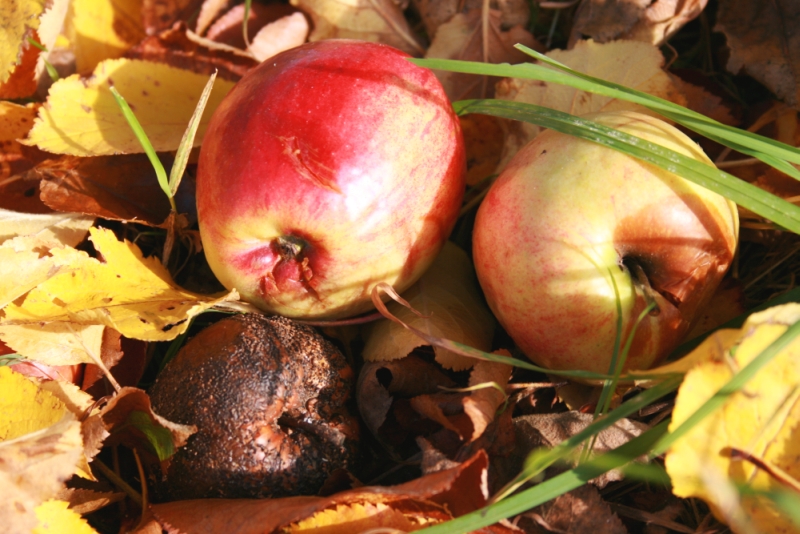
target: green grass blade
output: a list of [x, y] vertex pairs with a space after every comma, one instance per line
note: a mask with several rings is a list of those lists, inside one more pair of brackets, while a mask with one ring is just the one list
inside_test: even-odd
[[204, 89], [179, 145], [170, 174], [169, 181], [169, 188], [172, 195], [175, 195], [182, 179], [193, 145], [200, 122], [217, 75], [217, 70], [211, 76]]
[[780, 336], [749, 363], [737, 373], [710, 398], [677, 428], [665, 436], [656, 445], [650, 453], [652, 458], [665, 452], [679, 439], [705, 418], [721, 407], [731, 395], [741, 390], [751, 378], [800, 335], [800, 320], [790, 327]]
[[[43, 62], [48, 75], [51, 79], [54, 82], [58, 81], [60, 77], [57, 71], [53, 65], [42, 55], [41, 58]], [[37, 48], [42, 52], [47, 53], [48, 51], [46, 47], [34, 39], [28, 36], [28, 42], [32, 45]]]
[[168, 198], [173, 211], [177, 212], [176, 206], [173, 195], [170, 189], [165, 169], [149, 139], [146, 133], [128, 104], [115, 87], [111, 85], [110, 90], [122, 111], [123, 115], [127, 121], [139, 142], [143, 148], [156, 173], [159, 185]]
[[661, 146], [594, 122], [566, 113], [530, 104], [496, 100], [473, 100], [457, 102], [454, 107], [458, 113], [480, 113], [529, 122], [604, 145], [665, 169], [715, 192], [793, 232], [800, 233], [800, 208], [753, 185], [743, 181], [711, 165], [705, 164]]
[[565, 493], [581, 486], [600, 475], [613, 469], [622, 467], [636, 458], [647, 453], [666, 431], [667, 423], [663, 422], [614, 450], [583, 463], [571, 470], [554, 477], [504, 500], [450, 521], [417, 531], [421, 534], [462, 534], [484, 527], [526, 511], [534, 507], [547, 502]]
[[642, 105], [663, 115], [701, 134], [717, 140], [723, 144], [759, 159], [770, 156], [800, 165], [800, 149], [763, 136], [725, 125], [682, 106], [640, 91], [577, 72], [550, 58], [518, 44], [517, 48], [552, 67], [529, 63], [515, 65], [482, 63], [457, 60], [433, 59], [416, 59], [412, 61], [416, 64], [427, 68], [474, 74], [531, 79], [566, 85], [581, 90]]

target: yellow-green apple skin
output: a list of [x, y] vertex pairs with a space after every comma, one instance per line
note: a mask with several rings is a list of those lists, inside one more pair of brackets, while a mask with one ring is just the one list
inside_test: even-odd
[[[677, 346], [715, 290], [732, 261], [738, 241], [738, 214], [735, 204], [721, 196], [676, 175], [595, 143], [547, 130], [519, 151], [494, 183], [478, 211], [473, 232], [473, 254], [479, 281], [493, 312], [521, 350], [535, 363], [551, 369], [608, 372], [614, 350], [618, 319], [617, 294], [622, 317], [622, 346], [631, 334], [638, 316], [654, 300], [658, 309], [644, 317], [635, 332], [625, 368], [645, 370], [661, 360]], [[585, 117], [647, 140], [711, 165], [710, 160], [691, 139], [661, 120], [634, 112], [608, 112]], [[645, 274], [635, 282], [632, 270]], [[642, 289], [649, 284], [653, 292]]]
[[225, 287], [237, 289], [244, 299], [267, 311], [295, 318], [336, 318], [349, 316], [372, 309], [371, 290], [382, 281], [401, 291], [416, 281], [437, 255], [456, 222], [464, 192], [465, 152], [459, 121], [434, 73], [409, 63], [407, 54], [388, 46], [352, 40], [326, 40], [300, 46], [269, 59], [243, 77], [215, 111], [202, 144], [198, 165], [197, 198], [200, 233], [209, 266]]

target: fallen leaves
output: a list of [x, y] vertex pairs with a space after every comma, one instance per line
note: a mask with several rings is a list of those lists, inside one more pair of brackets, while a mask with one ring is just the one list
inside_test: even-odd
[[[91, 78], [85, 81], [76, 75], [57, 81], [50, 89], [47, 105], [42, 107], [25, 143], [53, 153], [92, 156], [144, 152], [124, 117], [110, 90], [112, 83], [127, 100], [157, 152], [176, 150], [207, 81], [205, 76], [160, 64], [137, 60], [116, 59], [103, 61], [95, 69]], [[208, 109], [214, 109], [234, 84], [226, 80], [217, 80], [209, 98]], [[199, 147], [211, 113], [206, 113], [198, 129], [195, 145]]]
[[[666, 458], [666, 468], [672, 480], [675, 495], [700, 497], [708, 503], [716, 516], [730, 525], [734, 532], [793, 532], [797, 528], [791, 519], [776, 509], [769, 499], [757, 493], [737, 496], [736, 486], [745, 486], [756, 492], [784, 489], [788, 482], [799, 488], [800, 468], [797, 459], [800, 454], [800, 447], [797, 433], [800, 411], [800, 341], [795, 340], [752, 378], [743, 390], [732, 394], [721, 408], [697, 424], [671, 448]], [[790, 304], [769, 309], [752, 315], [741, 329], [725, 337], [713, 336], [695, 351], [704, 360], [689, 371], [679, 391], [670, 428], [675, 429], [688, 419], [694, 411], [721, 388], [729, 379], [800, 318], [800, 304]], [[787, 480], [776, 477], [775, 472], [783, 473]]]
[[45, 0], [9, 0], [0, 6], [0, 42], [0, 84], [5, 84], [20, 62], [23, 49], [29, 46], [25, 38], [31, 35], [31, 31], [38, 27], [38, 18], [44, 8]]
[[730, 54], [726, 69], [733, 73], [743, 70], [769, 88], [782, 100], [794, 108], [800, 105], [800, 35], [794, 29], [800, 25], [800, 7], [796, 2], [781, 0], [765, 3], [739, 0], [723, 3], [720, 7], [715, 30], [725, 33]]
[[[86, 253], [69, 248], [58, 248], [50, 250], [54, 264], [66, 267], [27, 293], [23, 301], [9, 304], [0, 313], [0, 325], [17, 325], [51, 323], [60, 323], [67, 325], [100, 325], [112, 327], [127, 337], [149, 341], [171, 340], [187, 329], [189, 318], [220, 303], [239, 298], [235, 292], [210, 297], [194, 294], [178, 287], [172, 280], [167, 270], [155, 258], [144, 258], [137, 246], [125, 241], [118, 241], [112, 231], [93, 228], [91, 232], [91, 239], [104, 261], [89, 257]], [[26, 268], [22, 257], [16, 268], [23, 273]]]

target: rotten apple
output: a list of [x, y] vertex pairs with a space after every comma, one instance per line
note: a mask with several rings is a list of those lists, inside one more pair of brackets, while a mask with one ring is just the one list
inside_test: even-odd
[[386, 45], [350, 40], [325, 40], [300, 46], [273, 57], [245, 75], [215, 111], [202, 144], [197, 176], [197, 202], [201, 237], [208, 262], [223, 286], [237, 289], [244, 299], [265, 310], [291, 317], [344, 317], [371, 309], [370, 290], [384, 281], [400, 292], [413, 283], [433, 261], [454, 226], [464, 191], [465, 155], [460, 125], [440, 84], [431, 71], [413, 65], [406, 54]]
[[[522, 351], [535, 363], [555, 370], [580, 369], [607, 373], [614, 349], [620, 301], [623, 343], [633, 334], [626, 369], [645, 369], [663, 359], [682, 339], [721, 280], [733, 259], [738, 237], [738, 216], [735, 204], [721, 196], [669, 172], [595, 143], [549, 130], [539, 135], [516, 155], [494, 183], [478, 211], [473, 232], [474, 259], [478, 277], [491, 309]], [[642, 138], [711, 165], [710, 160], [691, 139], [659, 119], [630, 111], [590, 115], [592, 120]], [[652, 302], [656, 307], [635, 327], [639, 315]]]

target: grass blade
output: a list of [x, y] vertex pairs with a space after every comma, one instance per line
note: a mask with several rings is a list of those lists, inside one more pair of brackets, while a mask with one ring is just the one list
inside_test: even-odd
[[156, 173], [159, 185], [168, 198], [173, 212], [177, 212], [175, 201], [169, 185], [166, 172], [162, 163], [159, 158], [146, 133], [130, 107], [122, 96], [113, 85], [110, 90], [137, 139], [143, 148]]
[[217, 75], [217, 70], [211, 76], [204, 89], [179, 145], [170, 174], [169, 181], [169, 188], [172, 195], [175, 195], [179, 186], [189, 158], [200, 122]]
[[[413, 59], [412, 63], [429, 68], [464, 73], [540, 80], [545, 82], [562, 84], [581, 90], [635, 103], [646, 107], [684, 126], [734, 149], [757, 158], [769, 164], [770, 157], [800, 165], [800, 149], [763, 136], [725, 125], [696, 112], [658, 97], [617, 84], [589, 76], [573, 70], [568, 67], [526, 47], [517, 44], [517, 48], [550, 66], [528, 63], [515, 65], [505, 64], [494, 64], [442, 59]], [[790, 167], [789, 174], [800, 180], [800, 171]]]
[[743, 181], [711, 165], [705, 164], [661, 146], [594, 122], [570, 114], [531, 104], [496, 100], [472, 100], [457, 102], [454, 106], [459, 114], [476, 113], [492, 115], [515, 120], [521, 120], [604, 145], [665, 169], [715, 192], [793, 232], [800, 233], [800, 208], [753, 185]]

